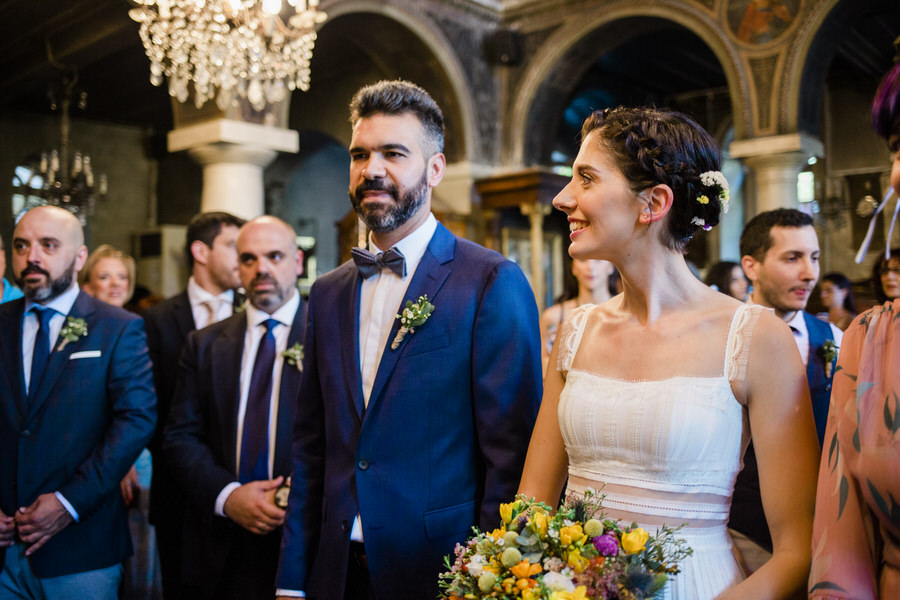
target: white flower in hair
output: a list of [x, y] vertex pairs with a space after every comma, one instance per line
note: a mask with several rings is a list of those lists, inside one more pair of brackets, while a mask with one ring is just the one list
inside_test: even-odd
[[712, 227], [706, 224], [705, 220], [699, 217], [695, 216], [692, 219], [692, 224], [702, 228], [704, 231], [708, 231], [712, 229]]
[[727, 213], [729, 208], [730, 190], [727, 179], [721, 171], [708, 171], [700, 174], [700, 180], [703, 185], [710, 188], [717, 188], [716, 193], [719, 199], [722, 213]]

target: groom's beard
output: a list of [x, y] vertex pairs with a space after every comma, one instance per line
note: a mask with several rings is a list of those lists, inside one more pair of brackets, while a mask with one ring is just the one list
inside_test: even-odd
[[[422, 206], [426, 200], [428, 188], [427, 171], [423, 170], [422, 176], [414, 187], [401, 193], [397, 186], [383, 179], [365, 180], [354, 190], [349, 191], [350, 199], [354, 209], [369, 229], [377, 233], [393, 231], [408, 221]], [[365, 191], [382, 191], [390, 195], [394, 200], [393, 204], [385, 208], [381, 206], [373, 207], [367, 207], [363, 202]]]

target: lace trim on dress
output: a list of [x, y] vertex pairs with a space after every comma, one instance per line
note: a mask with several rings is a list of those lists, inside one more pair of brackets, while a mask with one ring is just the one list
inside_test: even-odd
[[558, 335], [556, 343], [560, 345], [558, 356], [557, 370], [561, 371], [564, 377], [570, 369], [585, 328], [585, 323], [592, 309], [598, 305], [594, 304], [585, 304], [574, 309], [562, 324]]
[[743, 304], [737, 310], [732, 319], [726, 344], [725, 363], [724, 372], [727, 379], [731, 383], [743, 381], [746, 376], [746, 372], [749, 359], [753, 329], [760, 316], [765, 308], [759, 305]]

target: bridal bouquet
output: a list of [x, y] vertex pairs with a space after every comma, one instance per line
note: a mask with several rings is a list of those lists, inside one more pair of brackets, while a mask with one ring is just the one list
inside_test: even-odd
[[603, 498], [589, 489], [583, 496], [571, 497], [552, 515], [548, 505], [518, 495], [514, 502], [500, 505], [501, 527], [491, 532], [474, 530], [475, 534], [465, 545], [457, 544], [453, 559], [445, 557], [446, 571], [440, 575], [441, 598], [445, 600], [476, 600], [486, 598], [502, 600], [639, 600], [651, 598], [662, 589], [668, 578], [679, 572], [678, 562], [693, 552], [683, 540], [675, 537], [676, 528], [661, 527], [653, 538], [641, 527], [629, 526], [604, 518], [601, 503]]

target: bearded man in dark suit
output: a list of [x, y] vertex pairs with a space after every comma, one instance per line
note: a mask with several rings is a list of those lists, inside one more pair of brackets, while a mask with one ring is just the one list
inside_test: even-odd
[[272, 600], [284, 512], [273, 497], [291, 471], [291, 427], [300, 388], [302, 345], [306, 321], [306, 305], [295, 286], [302, 269], [302, 253], [297, 249], [294, 231], [278, 218], [263, 216], [242, 226], [237, 241], [240, 277], [249, 299], [245, 311], [189, 335], [182, 355], [173, 403], [162, 444], [169, 466], [188, 499], [184, 521], [182, 578], [185, 592], [193, 598], [258, 599]]
[[[369, 250], [354, 249], [354, 258], [318, 280], [311, 290], [304, 373], [294, 437], [294, 474], [278, 579], [279, 597], [298, 597], [302, 591], [317, 599], [434, 599], [443, 558], [478, 525], [489, 529], [499, 525], [498, 504], [514, 498], [541, 395], [541, 370], [537, 312], [534, 295], [520, 269], [501, 255], [451, 234], [431, 214], [431, 195], [444, 175], [443, 115], [426, 91], [408, 82], [380, 82], [359, 91], [351, 104], [350, 197], [355, 210], [370, 229]], [[405, 328], [397, 317], [412, 302], [413, 319]]]
[[32, 209], [20, 219], [12, 239], [14, 275], [26, 297], [0, 305], [0, 466], [0, 598], [28, 598], [58, 600], [73, 598], [116, 600], [123, 570], [121, 562], [133, 551], [119, 483], [153, 433], [156, 417], [156, 401], [142, 320], [134, 315], [95, 299], [79, 290], [75, 276], [88, 258], [81, 226], [73, 214], [59, 207], [45, 206]]

